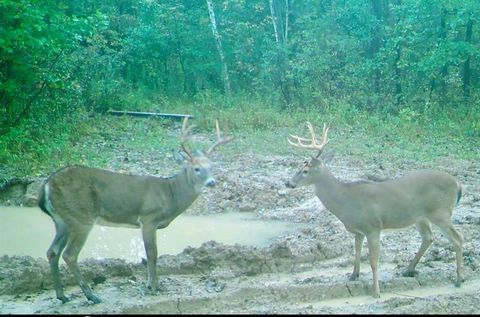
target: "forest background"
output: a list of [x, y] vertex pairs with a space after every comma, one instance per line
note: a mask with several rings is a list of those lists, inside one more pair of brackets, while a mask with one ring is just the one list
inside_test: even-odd
[[[74, 0], [0, 0], [0, 181], [14, 176], [43, 175], [63, 165], [79, 163], [105, 167], [108, 160], [96, 147], [89, 148], [84, 141], [96, 135], [114, 139], [129, 131], [137, 134], [136, 146], [149, 146], [162, 152], [179, 142], [168, 135], [171, 126], [158, 121], [111, 118], [107, 110], [151, 111], [192, 114], [199, 131], [211, 131], [214, 118], [218, 119], [244, 142], [235, 142], [236, 150], [252, 147], [259, 152], [282, 152], [285, 136], [295, 131], [307, 119], [318, 125], [327, 122], [340, 132], [349, 131], [371, 141], [366, 155], [402, 148], [416, 159], [426, 159], [430, 156], [449, 155], [466, 159], [479, 159], [480, 115], [480, 47], [479, 38], [480, 0], [218, 0], [196, 1], [166, 0]], [[335, 141], [343, 154], [358, 154], [355, 149], [363, 139], [338, 137]]]

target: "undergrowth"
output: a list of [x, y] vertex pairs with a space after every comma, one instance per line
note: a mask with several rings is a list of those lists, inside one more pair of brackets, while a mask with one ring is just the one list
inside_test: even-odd
[[[195, 132], [213, 138], [215, 134], [215, 118], [219, 121], [221, 128], [236, 137], [235, 141], [221, 149], [227, 157], [250, 151], [263, 155], [282, 155], [295, 152], [306, 156], [289, 146], [286, 140], [288, 134], [309, 135], [305, 122], [310, 121], [320, 134], [324, 122], [330, 127], [329, 146], [337, 151], [338, 155], [356, 157], [368, 160], [379, 157], [391, 160], [405, 159], [430, 161], [442, 156], [449, 156], [456, 159], [479, 160], [480, 113], [461, 116], [454, 112], [428, 113], [421, 114], [405, 108], [396, 116], [358, 110], [342, 101], [325, 107], [310, 107], [283, 110], [256, 100], [232, 99], [227, 103], [199, 98], [191, 102], [172, 101], [164, 99], [156, 103], [144, 103], [143, 107], [127, 110], [148, 111], [194, 115], [190, 122], [196, 126]], [[72, 116], [48, 122], [39, 118], [27, 120], [0, 138], [0, 183], [12, 177], [38, 177], [47, 175], [58, 168], [71, 164], [82, 164], [104, 168], [109, 160], [108, 153], [101, 150], [106, 147], [113, 148], [120, 143], [130, 151], [147, 149], [161, 152], [179, 146], [178, 134], [181, 122], [173, 119], [139, 118], [125, 116], [117, 117], [106, 114], [91, 114], [84, 112], [78, 112]]]

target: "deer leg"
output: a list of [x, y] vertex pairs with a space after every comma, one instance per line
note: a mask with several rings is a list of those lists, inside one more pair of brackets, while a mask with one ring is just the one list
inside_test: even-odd
[[465, 280], [463, 273], [463, 238], [459, 232], [455, 229], [450, 221], [437, 221], [439, 222], [434, 222], [446, 235], [453, 245], [456, 254], [457, 278], [455, 284], [456, 287], [460, 287]]
[[66, 248], [63, 254], [63, 258], [86, 297], [89, 300], [96, 304], [101, 302], [100, 298], [94, 295], [90, 287], [81, 274], [78, 264], [78, 256], [87, 238], [92, 226], [82, 226], [81, 228], [77, 228], [77, 230], [70, 230], [69, 234], [70, 234], [69, 240]]
[[156, 228], [152, 226], [148, 225], [144, 225], [142, 228], [142, 233], [147, 259], [147, 263], [148, 277], [147, 286], [150, 290], [154, 291], [158, 289], [158, 280], [156, 272], [157, 254]]
[[369, 253], [369, 259], [373, 277], [373, 297], [377, 298], [380, 297], [379, 283], [378, 274], [379, 249], [380, 243], [380, 231], [374, 232], [368, 235], [367, 238]]
[[60, 276], [59, 267], [59, 259], [62, 252], [66, 245], [68, 238], [68, 232], [66, 224], [60, 220], [56, 220], [55, 223], [56, 230], [56, 234], [52, 243], [50, 247], [47, 252], [47, 259], [48, 259], [52, 276], [54, 288], [56, 293], [56, 297], [64, 303], [68, 302], [69, 300], [64, 294]]
[[365, 236], [365, 235], [360, 233], [356, 233], [355, 236], [355, 250], [354, 267], [353, 272], [350, 277], [349, 279], [353, 281], [354, 280], [355, 280], [359, 277], [360, 269], [360, 262], [362, 246]]
[[430, 224], [429, 220], [422, 220], [416, 224], [418, 230], [421, 236], [422, 240], [421, 246], [415, 256], [410, 263], [407, 269], [402, 275], [412, 277], [415, 275], [415, 268], [421, 258], [429, 247], [433, 241], [433, 235]]

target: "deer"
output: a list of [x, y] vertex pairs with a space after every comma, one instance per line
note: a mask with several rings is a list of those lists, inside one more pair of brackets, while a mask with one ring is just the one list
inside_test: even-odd
[[412, 278], [416, 273], [415, 268], [421, 258], [433, 241], [431, 222], [439, 227], [453, 245], [456, 257], [456, 277], [455, 286], [460, 287], [464, 281], [463, 272], [463, 253], [462, 249], [463, 237], [454, 227], [451, 221], [453, 210], [460, 200], [462, 193], [462, 186], [457, 179], [445, 172], [434, 170], [419, 170], [410, 172], [400, 178], [378, 182], [370, 181], [342, 182], [334, 176], [327, 166], [334, 156], [334, 151], [322, 154], [325, 147], [328, 142], [328, 127], [324, 123], [322, 136], [318, 142], [313, 125], [307, 121], [307, 126], [310, 132], [310, 138], [305, 138], [290, 134], [287, 138], [288, 143], [297, 148], [317, 151], [316, 155], [305, 162], [292, 178], [285, 182], [286, 188], [294, 188], [313, 185], [315, 193], [326, 209], [335, 215], [344, 225], [347, 231], [355, 235], [355, 252], [353, 272], [348, 279], [353, 280], [358, 279], [360, 271], [360, 259], [363, 242], [366, 236], [368, 248], [368, 256], [373, 278], [373, 298], [380, 298], [378, 270], [380, 239], [380, 232], [385, 229], [401, 229], [415, 224], [420, 234], [422, 240], [419, 250], [409, 264], [403, 275]]
[[156, 229], [165, 228], [192, 204], [201, 193], [204, 187], [213, 187], [216, 183], [211, 171], [211, 162], [208, 157], [217, 146], [231, 141], [234, 137], [222, 135], [216, 120], [217, 140], [205, 151], [193, 150], [187, 145], [193, 125], [188, 126], [188, 116], [183, 121], [180, 139], [180, 143], [183, 154], [179, 151], [175, 158], [183, 160], [183, 167], [176, 175], [168, 177], [160, 177], [148, 175], [132, 175], [84, 166], [68, 166], [58, 170], [49, 176], [39, 189], [39, 208], [52, 218], [57, 232], [46, 254], [49, 264], [57, 299], [65, 303], [69, 301], [64, 293], [60, 278], [59, 267], [59, 259], [61, 255], [87, 299], [96, 304], [101, 302], [100, 298], [94, 294], [79, 270], [78, 256], [94, 224], [116, 227], [140, 228], [146, 253], [148, 278], [147, 289], [154, 292], [158, 290], [158, 278], [156, 273], [157, 251]]

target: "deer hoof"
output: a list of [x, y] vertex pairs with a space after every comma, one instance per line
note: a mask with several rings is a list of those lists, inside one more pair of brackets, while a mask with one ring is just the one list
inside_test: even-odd
[[148, 287], [147, 285], [147, 291], [146, 293], [150, 295], [155, 295], [159, 293], [160, 289], [160, 287], [158, 286], [154, 287], [149, 285]]
[[465, 280], [464, 278], [459, 278], [461, 279], [457, 279], [455, 283], [456, 288], [457, 287], [460, 287], [463, 283]]
[[417, 273], [416, 271], [415, 271], [406, 271], [401, 274], [405, 277], [413, 277], [418, 274]]
[[90, 295], [89, 297], [88, 295], [88, 300], [92, 301], [94, 305], [95, 304], [98, 304], [102, 302], [100, 298], [94, 295]]
[[359, 275], [358, 273], [353, 273], [349, 276], [349, 280], [352, 281], [354, 281], [358, 279]]
[[63, 302], [61, 303], [64, 304], [70, 301], [70, 299], [63, 295], [59, 296], [57, 296], [57, 300], [58, 299]]

